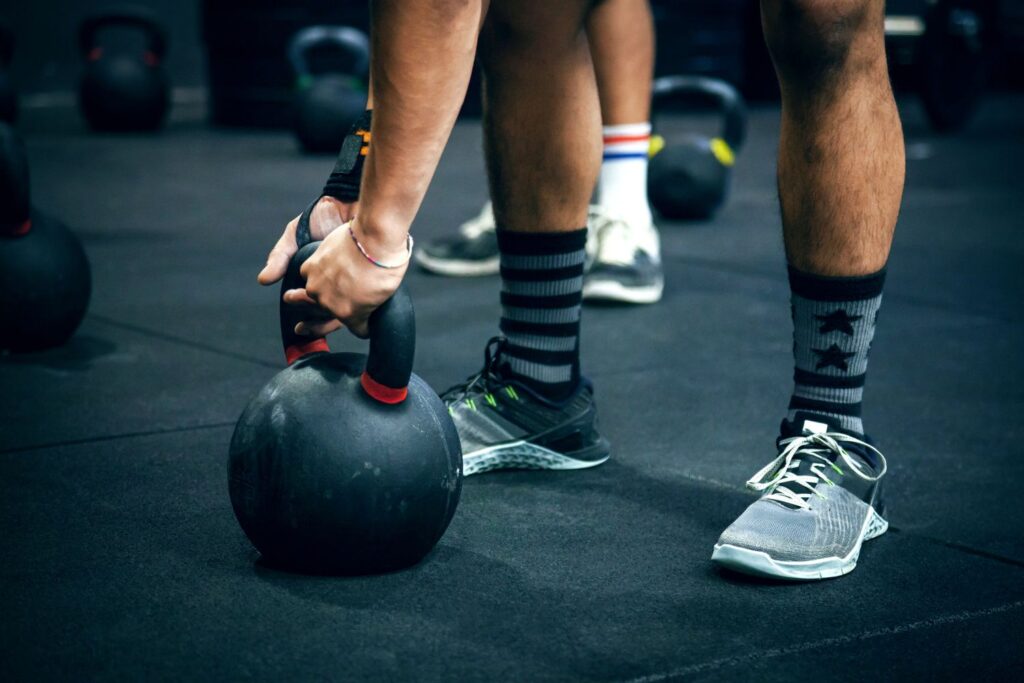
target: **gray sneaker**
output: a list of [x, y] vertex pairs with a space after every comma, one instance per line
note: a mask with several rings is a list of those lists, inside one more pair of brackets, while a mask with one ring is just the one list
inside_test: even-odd
[[714, 548], [711, 560], [731, 570], [759, 576], [795, 580], [814, 580], [842, 576], [855, 568], [863, 542], [881, 535], [889, 528], [882, 514], [880, 482], [887, 469], [885, 458], [874, 446], [829, 424], [821, 416], [798, 413], [793, 423], [783, 421], [782, 435], [778, 441], [779, 455], [746, 483], [750, 489], [764, 492], [761, 498], [749, 506], [744, 513], [723, 532]]
[[653, 223], [633, 224], [599, 210], [590, 214], [590, 233], [593, 256], [583, 282], [583, 298], [590, 301], [599, 300], [638, 304], [650, 304], [661, 300], [664, 282], [660, 253], [660, 237]]

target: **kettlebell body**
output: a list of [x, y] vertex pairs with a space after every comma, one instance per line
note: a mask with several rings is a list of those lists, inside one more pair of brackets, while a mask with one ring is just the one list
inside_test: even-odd
[[[337, 154], [351, 126], [365, 110], [368, 94], [362, 84], [368, 76], [369, 60], [369, 39], [365, 33], [354, 28], [341, 26], [312, 26], [299, 31], [290, 42], [288, 54], [297, 78], [293, 117], [295, 135], [305, 152]], [[330, 70], [315, 73], [310, 58], [317, 49], [331, 56], [344, 58], [344, 65], [338, 63]]]
[[[138, 9], [98, 15], [85, 20], [80, 27], [79, 36], [80, 47], [86, 62], [79, 86], [79, 104], [84, 117], [91, 128], [98, 131], [150, 131], [161, 127], [166, 117], [170, 104], [169, 83], [162, 61], [166, 51], [166, 41], [163, 31], [154, 18]], [[139, 30], [147, 41], [144, 54], [108, 51], [98, 43], [101, 30], [116, 26]]]
[[723, 205], [728, 195], [735, 156], [745, 140], [747, 120], [745, 104], [735, 88], [721, 80], [695, 76], [666, 76], [655, 80], [652, 90], [652, 117], [656, 123], [658, 113], [671, 101], [715, 107], [722, 119], [720, 135], [712, 137], [691, 134], [669, 139], [651, 158], [648, 176], [648, 197], [653, 208], [662, 216], [669, 219], [708, 219]]
[[337, 153], [346, 134], [354, 121], [366, 110], [367, 94], [353, 78], [336, 74], [323, 74], [310, 77], [308, 86], [298, 88], [295, 104], [295, 133], [303, 148], [311, 152]]
[[61, 345], [69, 339], [81, 322], [87, 309], [91, 291], [91, 278], [88, 260], [80, 242], [61, 222], [32, 209], [31, 221], [24, 234], [0, 236], [0, 349], [18, 352], [36, 351]]
[[461, 451], [454, 427], [440, 398], [418, 377], [412, 374], [406, 399], [394, 406], [379, 402], [363, 391], [360, 380], [367, 359], [362, 354], [326, 353], [305, 357], [276, 375], [246, 407], [232, 437], [229, 462], [230, 495], [235, 514], [252, 543], [264, 556], [285, 567], [349, 574], [378, 573], [418, 563], [442, 537], [456, 509], [461, 489]]
[[[329, 353], [324, 340], [296, 336], [294, 326], [301, 319], [293, 307], [280, 303], [281, 340], [290, 366], [277, 374], [247, 405], [233, 433], [228, 460], [229, 493], [236, 518], [255, 547], [271, 562], [283, 568], [316, 573], [349, 574], [379, 573], [407, 567], [423, 559], [443, 535], [455, 512], [461, 492], [462, 454], [458, 433], [443, 402], [424, 381], [412, 373], [415, 339], [414, 311], [403, 286], [369, 317], [370, 354]], [[282, 282], [282, 292], [305, 285], [299, 267], [315, 250], [318, 243], [308, 243], [311, 206], [301, 215], [296, 234], [299, 248]]]
[[648, 195], [652, 204], [661, 215], [670, 219], [703, 219], [711, 217], [725, 202], [730, 184], [731, 163], [724, 163], [714, 149], [715, 140], [693, 134], [670, 144], [650, 160], [648, 179]]
[[32, 208], [31, 203], [27, 155], [22, 141], [9, 125], [0, 122], [0, 350], [20, 352], [41, 350], [62, 344], [72, 335], [84, 317], [91, 292], [91, 276], [87, 258], [80, 242], [61, 222]]

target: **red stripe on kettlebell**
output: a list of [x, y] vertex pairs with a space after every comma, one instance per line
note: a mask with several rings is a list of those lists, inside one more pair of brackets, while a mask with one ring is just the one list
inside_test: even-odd
[[32, 226], [32, 222], [30, 218], [21, 224], [14, 228], [14, 229], [10, 234], [13, 236], [21, 236], [27, 234], [30, 230]]
[[388, 387], [377, 382], [365, 372], [361, 375], [361, 384], [366, 393], [376, 400], [383, 403], [390, 404], [395, 404], [400, 403], [405, 400], [408, 394], [408, 387], [396, 388]]
[[321, 338], [312, 340], [306, 343], [293, 345], [286, 347], [285, 352], [287, 364], [290, 365], [302, 358], [313, 353], [324, 352], [330, 351], [327, 341]]
[[103, 52], [102, 48], [98, 47], [93, 47], [88, 54], [88, 61], [94, 61], [98, 60], [102, 56]]
[[144, 54], [144, 61], [146, 65], [150, 67], [154, 67], [158, 65], [160, 61], [158, 56], [154, 52], [150, 51], [146, 51]]

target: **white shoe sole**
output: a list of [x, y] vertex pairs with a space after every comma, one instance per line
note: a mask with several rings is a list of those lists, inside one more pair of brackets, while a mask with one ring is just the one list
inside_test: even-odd
[[463, 456], [463, 477], [499, 469], [534, 469], [557, 470], [575, 470], [595, 467], [607, 461], [611, 455], [606, 455], [598, 460], [579, 460], [567, 455], [524, 441], [519, 441], [485, 448]]
[[887, 531], [888, 523], [871, 507], [858, 540], [851, 552], [845, 557], [829, 557], [806, 561], [782, 561], [773, 559], [768, 553], [757, 551], [728, 544], [716, 544], [711, 559], [717, 563], [732, 570], [756, 576], [797, 581], [805, 581], [832, 578], [844, 575], [852, 571], [856, 566], [863, 542], [878, 537]]
[[644, 287], [627, 287], [616, 281], [599, 279], [589, 280], [585, 279], [582, 293], [583, 299], [588, 300], [614, 301], [638, 304], [650, 304], [658, 302], [662, 298], [664, 286], [662, 282]]
[[453, 277], [478, 277], [498, 274], [500, 270], [499, 256], [481, 261], [442, 260], [430, 257], [425, 251], [417, 250], [414, 255], [414, 259], [418, 265], [426, 270], [436, 274]]

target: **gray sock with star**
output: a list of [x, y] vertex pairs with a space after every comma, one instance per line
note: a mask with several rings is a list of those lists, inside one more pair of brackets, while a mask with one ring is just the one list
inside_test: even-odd
[[862, 277], [828, 277], [804, 273], [790, 266], [789, 273], [794, 331], [795, 386], [789, 406], [788, 420], [793, 420], [798, 412], [825, 416], [845, 430], [859, 434], [864, 432], [861, 416], [862, 399], [868, 361], [885, 279], [885, 270]]

